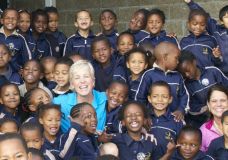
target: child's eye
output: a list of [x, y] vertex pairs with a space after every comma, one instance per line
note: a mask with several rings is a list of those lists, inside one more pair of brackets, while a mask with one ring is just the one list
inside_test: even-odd
[[198, 146], [195, 144], [191, 144], [191, 147], [195, 147], [194, 148]]

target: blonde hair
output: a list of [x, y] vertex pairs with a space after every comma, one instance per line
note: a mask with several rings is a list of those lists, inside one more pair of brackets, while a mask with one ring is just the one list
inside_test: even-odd
[[86, 72], [88, 71], [92, 78], [93, 79], [95, 79], [95, 73], [94, 69], [92, 65], [89, 61], [85, 60], [79, 60], [75, 62], [70, 68], [69, 74], [70, 78], [70, 81], [71, 83], [75, 73], [79, 70], [84, 70]]

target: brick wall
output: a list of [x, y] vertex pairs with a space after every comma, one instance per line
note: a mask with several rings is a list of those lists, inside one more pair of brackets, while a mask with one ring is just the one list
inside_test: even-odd
[[[118, 28], [119, 32], [123, 31], [127, 28], [129, 20], [133, 12], [140, 8], [144, 8], [151, 9], [157, 7], [161, 9], [165, 12], [167, 20], [165, 25], [165, 29], [169, 32], [175, 32], [179, 38], [187, 34], [186, 23], [187, 16], [189, 11], [187, 5], [181, 0], [56, 0], [56, 5], [59, 10], [60, 14], [60, 29], [64, 31], [68, 36], [75, 32], [74, 21], [74, 16], [76, 11], [82, 9], [87, 9], [91, 12], [93, 16], [94, 24], [93, 28], [94, 32], [98, 32], [99, 28], [98, 19], [100, 11], [104, 9], [109, 8], [114, 10], [118, 17]], [[218, 13], [220, 8], [228, 4], [228, 0], [194, 0], [197, 2], [207, 10], [211, 13], [211, 16], [217, 19], [218, 17]], [[11, 0], [11, 5], [18, 8], [26, 8], [32, 10], [38, 8], [42, 8], [44, 5], [44, 0]]]

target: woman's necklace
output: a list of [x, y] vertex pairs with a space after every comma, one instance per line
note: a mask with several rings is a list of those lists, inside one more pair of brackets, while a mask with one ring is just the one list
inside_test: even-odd
[[213, 120], [213, 124], [215, 128], [221, 136], [222, 135], [223, 135], [222, 129], [220, 129], [219, 125], [214, 121]]

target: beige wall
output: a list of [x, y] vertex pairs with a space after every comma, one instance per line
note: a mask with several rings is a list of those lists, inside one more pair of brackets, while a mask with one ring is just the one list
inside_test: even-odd
[[[119, 32], [123, 31], [127, 28], [129, 20], [133, 12], [140, 8], [144, 8], [151, 9], [157, 7], [161, 9], [165, 12], [166, 16], [166, 22], [165, 27], [168, 32], [174, 32], [180, 37], [184, 36], [187, 32], [186, 27], [186, 22], [187, 16], [189, 11], [187, 5], [181, 0], [56, 0], [57, 7], [60, 13], [60, 29], [64, 31], [68, 36], [74, 33], [75, 29], [73, 25], [74, 21], [74, 15], [77, 10], [83, 9], [87, 9], [92, 12], [93, 18], [95, 23], [93, 28], [94, 32], [98, 32], [99, 28], [98, 19], [100, 11], [103, 9], [109, 8], [114, 10], [118, 17], [118, 28]], [[208, 11], [211, 13], [212, 17], [218, 18], [218, 13], [220, 8], [228, 4], [228, 0], [194, 0], [201, 5]], [[19, 8], [25, 8], [31, 10], [37, 9], [38, 8], [42, 8], [44, 5], [44, 0], [11, 0], [12, 6]]]

